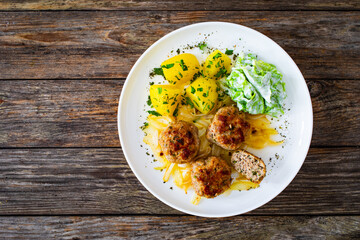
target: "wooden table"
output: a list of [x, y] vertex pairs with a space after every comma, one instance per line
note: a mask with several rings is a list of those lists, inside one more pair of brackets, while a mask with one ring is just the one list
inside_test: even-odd
[[[359, 80], [360, 61], [360, 2], [355, 0], [347, 1], [316, 0], [294, 1], [199, 1], [162, 1], [60, 0], [3, 0], [0, 4], [0, 233], [0, 239], [80, 239], [151, 238], [243, 239], [322, 238], [360, 238], [360, 88]], [[310, 151], [302, 168], [291, 184], [276, 198], [264, 206], [241, 216], [218, 219], [200, 218], [187, 215], [166, 206], [150, 194], [135, 177], [124, 158], [118, 137], [116, 121], [118, 101], [126, 76], [136, 60], [151, 44], [166, 34], [180, 27], [202, 21], [224, 21], [238, 23], [260, 31], [279, 43], [295, 60], [305, 77], [311, 94], [314, 111], [314, 131]]]

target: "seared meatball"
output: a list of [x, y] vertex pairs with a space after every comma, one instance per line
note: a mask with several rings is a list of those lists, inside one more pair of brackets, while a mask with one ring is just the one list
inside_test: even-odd
[[222, 193], [230, 187], [231, 181], [231, 169], [229, 165], [222, 158], [211, 156], [205, 160], [201, 160], [193, 163], [191, 173], [192, 185], [197, 195], [202, 196], [208, 198], [212, 198], [217, 196]]
[[254, 155], [244, 150], [240, 150], [233, 153], [231, 160], [232, 163], [235, 169], [236, 170], [243, 175], [248, 179], [255, 183], [260, 183], [266, 174], [266, 166], [262, 160]]
[[162, 151], [165, 156], [170, 162], [177, 163], [186, 163], [192, 161], [196, 155], [199, 149], [200, 140], [199, 140], [197, 127], [194, 124], [183, 121], [177, 121], [170, 124], [166, 129], [162, 131], [159, 137], [159, 143], [161, 147]]
[[244, 140], [247, 132], [249, 128], [249, 125], [242, 117], [237, 107], [229, 106], [228, 107], [224, 107], [218, 110], [213, 119], [211, 124], [209, 126], [207, 132], [207, 139], [212, 142], [227, 150], [235, 150], [239, 148]]

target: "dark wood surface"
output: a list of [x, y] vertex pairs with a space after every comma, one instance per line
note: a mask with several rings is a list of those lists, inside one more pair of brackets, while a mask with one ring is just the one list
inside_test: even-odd
[[170, 216], [162, 217], [154, 216], [150, 218], [147, 216], [131, 216], [117, 217], [113, 216], [99, 217], [100, 216], [84, 217], [66, 216], [64, 217], [25, 217], [21, 218], [13, 217], [0, 217], [0, 229], [4, 229], [0, 234], [0, 238], [15, 239], [23, 238], [25, 235], [29, 239], [121, 239], [133, 238], [138, 239], [246, 239], [262, 239], [266, 240], [275, 239], [358, 239], [360, 236], [360, 223], [359, 218], [352, 216], [338, 216], [334, 217], [318, 216], [309, 217], [305, 216], [296, 217], [288, 216], [241, 216], [229, 218], [218, 219], [178, 216]]
[[0, 9], [3, 9], [7, 11], [16, 10], [167, 10], [178, 10], [182, 11], [191, 10], [236, 10], [240, 11], [245, 10], [255, 10], [259, 11], [264, 10], [340, 10], [360, 10], [360, 3], [355, 0], [346, 1], [324, 0], [306, 0], [300, 1], [274, 0], [270, 2], [265, 0], [257, 1], [248, 0], [236, 1], [213, 1], [195, 0], [191, 1], [167, 0], [159, 0], [155, 1], [143, 0], [122, 0], [120, 1], [108, 0], [26, 0], [2, 0], [0, 4]]
[[[117, 112], [118, 100], [124, 83], [123, 79], [105, 80], [93, 80], [14, 80], [0, 81], [0, 98], [3, 102], [0, 106], [0, 144], [4, 147], [118, 147], [120, 146], [117, 130]], [[308, 80], [307, 83], [311, 94], [314, 111], [314, 128], [312, 146], [360, 146], [359, 134], [360, 130], [360, 85], [358, 80]], [[333, 138], [338, 135], [342, 136]]]
[[166, 34], [176, 29], [193, 23], [207, 21], [223, 21], [241, 24], [255, 29], [265, 34], [277, 42], [288, 52], [298, 65], [306, 79], [354, 79], [358, 77], [360, 44], [359, 25], [360, 18], [358, 11], [266, 11], [262, 12], [254, 11], [169, 11], [61, 11], [57, 12], [9, 12], [1, 13], [5, 21], [0, 21], [0, 54], [7, 57], [0, 58], [0, 78], [5, 79], [51, 79], [122, 78], [126, 77], [132, 66], [141, 54], [153, 43]]
[[[360, 66], [359, 1], [247, 1], [157, 1], [63, 0], [57, 1], [35, 0], [6, 0], [0, 2], [0, 239], [122, 239], [126, 238], [173, 239], [187, 238], [204, 239], [355, 239], [360, 238], [360, 93], [359, 72]], [[138, 181], [126, 163], [118, 138], [116, 120], [118, 101], [126, 76], [137, 59], [152, 43], [173, 30], [189, 24], [204, 21], [222, 21], [238, 23], [255, 29], [270, 37], [286, 50], [298, 65], [304, 76], [311, 94], [314, 114], [314, 131], [310, 151], [301, 170], [290, 185], [277, 197], [267, 204], [242, 216], [219, 219], [208, 219], [189, 216], [167, 206], [150, 194]]]
[[[35, 149], [0, 149], [0, 161], [3, 165], [0, 169], [0, 175], [3, 179], [0, 183], [0, 188], [3, 192], [0, 196], [0, 215], [14, 215], [21, 214], [25, 215], [102, 214], [179, 214], [183, 214], [163, 204], [149, 193], [138, 181], [128, 166], [120, 148], [84, 148], [70, 149], [66, 148], [48, 149]], [[360, 207], [360, 190], [359, 186], [360, 170], [358, 159], [360, 155], [360, 148], [312, 148], [302, 168], [291, 184], [277, 197], [269, 203], [258, 209], [247, 214], [254, 215], [282, 215], [319, 214], [323, 215], [342, 214], [358, 214]], [[168, 184], [170, 189], [173, 184]], [[151, 168], [151, 162], [147, 166]]]

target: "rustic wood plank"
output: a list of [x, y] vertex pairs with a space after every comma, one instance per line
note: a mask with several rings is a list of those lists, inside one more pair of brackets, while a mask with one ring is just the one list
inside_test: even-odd
[[360, 132], [360, 125], [359, 121], [360, 117], [360, 84], [356, 81], [307, 81], [312, 101], [314, 118], [312, 145], [328, 146], [345, 145], [360, 146], [360, 137], [358, 133]]
[[[0, 215], [55, 215], [70, 214], [74, 215], [83, 214], [181, 214], [181, 213], [163, 204], [149, 193], [136, 178], [128, 166], [120, 148], [94, 149], [0, 149]], [[312, 148], [301, 170], [291, 184], [277, 197], [269, 203], [249, 214], [255, 215], [312, 214], [360, 214], [360, 191], [359, 187], [360, 173], [360, 148]], [[147, 163], [148, 168], [152, 167], [154, 163]]]
[[104, 78], [124, 78], [140, 55], [153, 43], [161, 37], [175, 29], [192, 23], [208, 21], [224, 21], [238, 23], [255, 29], [265, 34], [276, 41], [291, 55], [302, 71], [305, 78], [328, 79], [357, 79], [360, 66], [358, 59], [360, 46], [359, 27], [358, 23], [360, 19], [358, 12], [346, 12], [336, 11], [332, 12], [312, 11], [301, 12], [277, 11], [258, 12], [254, 11], [195, 11], [109, 11], [103, 12], [89, 11], [61, 11], [57, 12], [2, 12], [2, 20], [0, 24], [0, 55], [5, 57], [0, 58], [0, 79]]
[[240, 239], [353, 239], [360, 238], [360, 216], [325, 216], [309, 217], [303, 216], [299, 217], [287, 216], [256, 216], [237, 217], [216, 219], [206, 218], [200, 218], [188, 216], [179, 217], [173, 216], [162, 217], [148, 216], [125, 216], [87, 217], [0, 217], [0, 238], [7, 239], [23, 239], [24, 235], [28, 239], [129, 239]]
[[0, 81], [0, 98], [4, 102], [0, 106], [0, 147], [7, 147], [107, 147], [120, 146], [116, 124], [118, 100], [120, 95], [124, 80], [76, 81], [68, 81]]
[[[2, 103], [0, 107], [0, 147], [120, 147], [118, 136], [116, 116], [119, 96], [121, 92], [124, 80], [52, 80], [10, 81], [0, 81], [0, 99]], [[310, 80], [308, 84], [312, 98], [314, 113], [314, 132], [312, 142], [312, 146], [360, 146], [360, 139], [358, 134], [360, 130], [360, 97], [360, 86], [356, 80]]]
[[15, 10], [95, 10], [359, 10], [360, 6], [359, 2], [354, 0], [350, 1], [318, 0], [290, 1], [278, 0], [273, 1], [270, 3], [267, 1], [252, 1], [248, 0], [238, 1], [206, 1], [202, 0], [188, 1], [165, 0], [151, 1], [126, 1], [98, 0], [58, 0], [54, 1], [44, 0], [3, 0], [0, 4], [0, 10], [4, 10], [8, 11]]

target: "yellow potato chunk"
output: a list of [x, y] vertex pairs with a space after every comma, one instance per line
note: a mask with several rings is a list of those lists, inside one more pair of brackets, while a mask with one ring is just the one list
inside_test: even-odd
[[156, 110], [156, 111], [162, 115], [167, 116], [171, 116], [175, 113], [174, 112], [181, 100], [181, 95], [183, 91], [183, 89], [170, 85], [154, 85], [150, 86], [150, 98], [153, 106]]
[[205, 61], [204, 65], [203, 66], [203, 74], [208, 77], [214, 79], [219, 79], [226, 76], [226, 75], [230, 73], [231, 69], [231, 59], [220, 51], [216, 50], [210, 54]]
[[195, 80], [190, 86], [186, 88], [186, 94], [190, 99], [193, 103], [194, 107], [204, 114], [206, 114], [210, 112], [214, 107], [217, 102], [218, 96], [218, 94], [216, 90], [217, 89], [217, 85], [215, 81], [216, 80], [209, 79], [201, 76]]
[[165, 78], [170, 84], [177, 85], [184, 85], [188, 83], [193, 78], [194, 74], [198, 72], [200, 67], [199, 63], [196, 57], [192, 54], [187, 53], [183, 53], [173, 57], [165, 61], [161, 64]]

